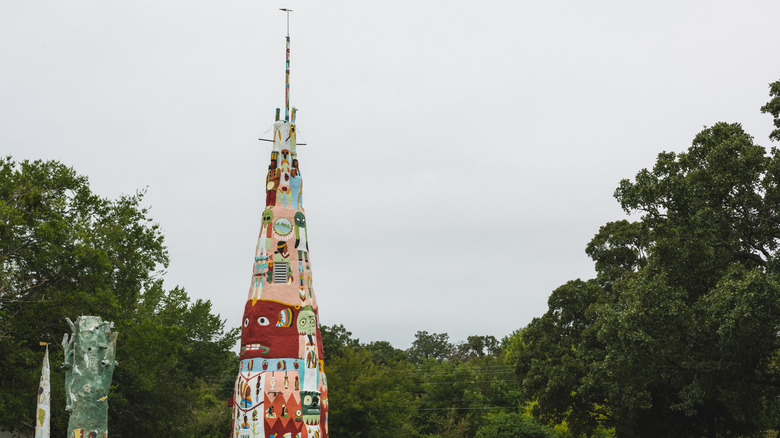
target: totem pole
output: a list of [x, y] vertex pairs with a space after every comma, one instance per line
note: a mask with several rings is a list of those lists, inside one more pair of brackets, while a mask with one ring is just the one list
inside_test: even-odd
[[50, 390], [51, 392], [50, 377], [49, 354], [48, 347], [49, 343], [42, 342], [40, 344], [46, 347], [45, 353], [42, 365], [41, 377], [38, 392], [36, 414], [35, 429], [34, 438], [50, 438]]
[[266, 181], [266, 199], [254, 261], [253, 274], [243, 317], [239, 374], [235, 383], [233, 403], [233, 438], [326, 438], [328, 434], [327, 384], [324, 372], [317, 302], [313, 292], [306, 219], [302, 205], [302, 182], [296, 147], [295, 108], [289, 109], [289, 25], [286, 43], [285, 119], [280, 121], [280, 110], [276, 109], [276, 120], [273, 127], [273, 145]]
[[107, 424], [108, 404], [107, 400], [114, 369], [117, 364], [115, 360], [115, 353], [117, 333], [111, 331], [113, 324], [95, 316], [82, 316], [77, 319], [75, 325], [69, 318], [65, 318], [73, 333], [70, 338], [65, 334], [62, 343], [65, 353], [65, 361], [62, 366], [66, 370], [65, 383], [66, 410], [70, 412], [68, 427], [68, 438], [104, 438], [108, 437]]

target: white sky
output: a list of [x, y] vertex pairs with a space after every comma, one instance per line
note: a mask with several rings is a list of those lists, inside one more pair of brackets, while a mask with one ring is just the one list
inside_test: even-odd
[[448, 333], [455, 342], [474, 334], [504, 336], [545, 312], [548, 293], [571, 278], [591, 278], [595, 271], [583, 248], [603, 223], [624, 217], [612, 194], [619, 181], [652, 164], [660, 150], [686, 150], [696, 132], [719, 121], [740, 122], [759, 144], [770, 146], [771, 117], [758, 110], [768, 99], [768, 83], [780, 79], [778, 22], [780, 2], [774, 1], [397, 1], [203, 1], [186, 0], [82, 1], [4, 0], [0, 5], [0, 153], [18, 159], [57, 159], [89, 177], [94, 191], [111, 199], [148, 186], [146, 204], [163, 228], [171, 258], [165, 285], [182, 285], [192, 297], [208, 299], [231, 327], [239, 325], [250, 281], [253, 255], [265, 196], [263, 189], [270, 145], [256, 140], [272, 125], [274, 109], [283, 105], [285, 18], [279, 7], [292, 8], [292, 104], [298, 107], [299, 148], [315, 287], [324, 324], [342, 323], [363, 341], [385, 340], [407, 349], [417, 330]]

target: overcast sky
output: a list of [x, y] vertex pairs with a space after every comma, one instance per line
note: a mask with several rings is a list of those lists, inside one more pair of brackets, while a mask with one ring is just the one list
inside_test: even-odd
[[207, 299], [230, 326], [239, 326], [247, 293], [265, 196], [263, 186], [271, 144], [257, 141], [273, 124], [275, 107], [284, 106], [284, 7], [292, 8], [292, 104], [298, 108], [299, 149], [315, 289], [323, 324], [342, 323], [363, 341], [385, 340], [407, 349], [418, 330], [449, 333], [454, 342], [475, 334], [502, 337], [544, 313], [549, 292], [570, 279], [594, 277], [593, 264], [583, 249], [602, 224], [625, 217], [612, 195], [618, 182], [653, 164], [659, 151], [685, 151], [696, 132], [719, 121], [740, 122], [759, 144], [770, 146], [771, 117], [758, 110], [768, 99], [768, 83], [780, 79], [780, 38], [777, 31], [779, 1], [389, 1], [201, 1], [187, 0], [79, 1], [0, 0], [0, 153], [18, 159], [56, 159], [89, 177], [94, 192], [111, 199], [148, 187], [145, 203], [164, 231], [171, 259], [165, 286], [181, 285], [192, 297]]

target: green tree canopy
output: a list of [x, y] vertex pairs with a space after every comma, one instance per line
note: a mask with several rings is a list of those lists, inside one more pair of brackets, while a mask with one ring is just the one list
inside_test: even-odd
[[609, 411], [605, 408], [607, 397], [601, 366], [604, 358], [604, 347], [598, 337], [600, 312], [596, 311], [606, 298], [603, 290], [595, 280], [586, 281], [575, 280], [562, 285], [552, 293], [548, 301], [549, 310], [540, 318], [535, 318], [524, 330], [512, 336], [512, 356], [516, 357], [515, 365], [522, 380], [522, 389], [525, 396], [536, 401], [532, 408], [533, 415], [546, 424], [560, 424], [566, 421], [575, 436], [592, 433], [600, 424], [607, 423], [611, 416]]
[[161, 232], [142, 205], [143, 193], [121, 197], [116, 200], [102, 198], [91, 191], [86, 177], [78, 175], [73, 169], [55, 161], [16, 162], [10, 157], [0, 160], [0, 395], [0, 429], [30, 432], [32, 425], [43, 350], [38, 342], [51, 342], [53, 434], [64, 436], [68, 417], [64, 410], [64, 377], [56, 364], [63, 359], [59, 343], [68, 328], [63, 318], [94, 314], [115, 323], [119, 338], [116, 357], [120, 364], [114, 373], [109, 424], [113, 436], [165, 435], [184, 428], [198, 436], [208, 428], [197, 421], [182, 422], [180, 416], [200, 413], [199, 419], [225, 406], [226, 394], [219, 394], [227, 361], [236, 365], [231, 350], [237, 338], [237, 331], [224, 332], [224, 322], [212, 313], [209, 301], [191, 303], [183, 290], [162, 291], [159, 268], [167, 266], [168, 257]]
[[411, 421], [417, 407], [411, 387], [412, 383], [408, 376], [408, 368], [406, 362], [397, 362], [389, 365], [373, 363], [371, 352], [362, 348], [346, 347], [339, 356], [333, 356], [327, 366], [329, 405], [329, 429], [332, 436], [343, 436], [372, 438], [413, 437], [418, 435]]
[[500, 351], [500, 345], [498, 340], [493, 336], [476, 336], [468, 336], [466, 341], [458, 343], [453, 349], [452, 358], [464, 362], [471, 359], [480, 358], [491, 355], [497, 355]]
[[193, 303], [182, 289], [177, 288], [166, 292], [158, 281], [143, 293], [132, 318], [121, 320], [117, 327], [124, 341], [120, 345], [118, 359], [121, 365], [116, 368], [114, 381], [115, 389], [109, 411], [112, 436], [123, 437], [166, 435], [197, 436], [227, 436], [230, 432], [231, 414], [225, 403], [233, 394], [233, 385], [238, 369], [238, 359], [231, 350], [240, 335], [239, 329], [235, 328], [225, 333], [223, 320], [211, 313], [210, 301], [197, 300]]
[[[342, 325], [322, 326], [322, 341], [330, 355], [326, 365], [329, 387], [329, 423], [332, 436], [364, 436], [368, 437], [393, 436], [434, 438], [443, 437], [472, 437], [488, 412], [517, 412], [522, 406], [517, 380], [512, 366], [506, 364], [504, 348], [491, 336], [471, 336], [460, 345], [471, 345], [464, 360], [454, 357], [448, 335], [418, 332], [418, 338], [427, 341], [423, 349], [435, 353], [427, 358], [409, 354], [382, 340], [362, 344]], [[436, 340], [443, 341], [444, 346], [434, 345]]]
[[531, 419], [517, 413], [499, 413], [490, 415], [486, 419], [486, 424], [480, 427], [476, 433], [475, 438], [554, 438], [555, 436], [551, 431], [535, 422]]
[[346, 348], [354, 348], [360, 345], [359, 339], [352, 337], [352, 333], [341, 324], [329, 326], [327, 325], [322, 325], [320, 330], [323, 344], [323, 350], [324, 360], [327, 365], [333, 357], [341, 356]]
[[386, 341], [373, 341], [367, 344], [362, 347], [372, 355], [372, 360], [375, 364], [382, 365], [391, 365], [397, 363], [406, 361], [407, 357], [404, 351], [396, 348]]
[[780, 141], [780, 81], [776, 81], [770, 84], [770, 92], [771, 100], [761, 108], [761, 113], [768, 113], [772, 115], [774, 119], [774, 126], [778, 129], [774, 129], [770, 135], [771, 140]]
[[454, 346], [449, 341], [449, 335], [446, 333], [429, 333], [426, 331], [417, 331], [412, 345], [407, 351], [410, 361], [414, 363], [420, 363], [427, 360], [433, 360], [442, 361], [450, 358], [454, 350]]
[[567, 421], [574, 431], [589, 433], [599, 424], [613, 424], [620, 436], [714, 436], [752, 433], [772, 426], [774, 405], [780, 384], [776, 359], [780, 349], [780, 278], [777, 255], [780, 232], [780, 154], [757, 145], [739, 124], [719, 123], [700, 132], [685, 153], [662, 152], [653, 168], [640, 171], [633, 180], [623, 180], [614, 194], [627, 213], [641, 215], [639, 222], [616, 221], [603, 226], [585, 250], [596, 261], [597, 279], [570, 282], [551, 294], [548, 312], [524, 329], [518, 367], [526, 394], [539, 400], [534, 413], [549, 424]]

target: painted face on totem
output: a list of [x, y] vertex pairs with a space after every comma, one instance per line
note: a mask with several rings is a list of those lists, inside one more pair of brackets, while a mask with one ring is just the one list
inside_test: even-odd
[[289, 257], [289, 253], [287, 247], [287, 243], [283, 241], [279, 241], [277, 244], [277, 250], [276, 252], [280, 254], [282, 257], [287, 258]]
[[320, 393], [315, 391], [301, 391], [302, 409], [303, 418], [306, 424], [319, 424], [321, 411], [320, 408]]
[[316, 316], [311, 306], [305, 306], [298, 314], [296, 324], [297, 330], [299, 335], [315, 335], [317, 328]]
[[268, 208], [263, 211], [262, 218], [262, 226], [266, 226], [272, 222], [273, 220], [273, 214], [272, 209]]
[[259, 300], [253, 306], [251, 300], [246, 303], [242, 326], [241, 343], [241, 359], [260, 357], [267, 358], [292, 358], [298, 356], [298, 333], [295, 326], [295, 318], [296, 308], [275, 302]]
[[295, 225], [299, 228], [305, 228], [306, 226], [306, 221], [305, 217], [303, 213], [299, 211], [295, 213], [294, 218]]

